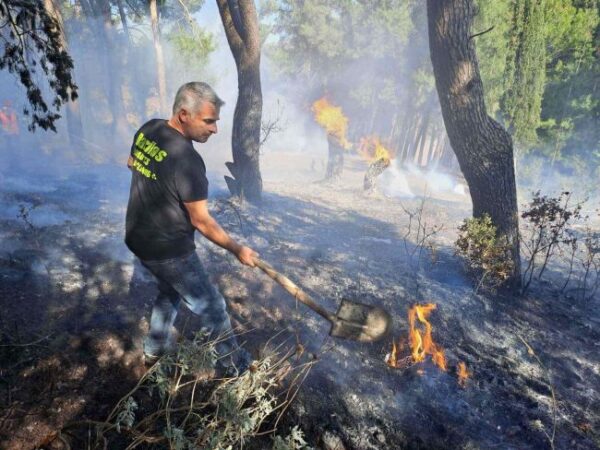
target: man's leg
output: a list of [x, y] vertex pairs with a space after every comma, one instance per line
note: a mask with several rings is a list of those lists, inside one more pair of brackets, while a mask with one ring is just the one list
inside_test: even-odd
[[203, 267], [197, 254], [194, 252], [188, 256], [158, 263], [145, 263], [150, 270], [162, 281], [175, 291], [180, 297], [183, 302], [192, 312], [200, 317], [202, 329], [207, 330], [211, 339], [220, 338], [216, 348], [224, 366], [236, 365], [245, 370], [250, 361], [250, 355], [238, 346], [226, 308], [225, 300], [218, 290], [210, 281]]
[[177, 292], [169, 285], [157, 277], [159, 292], [154, 304], [151, 315], [149, 332], [144, 341], [144, 353], [146, 356], [155, 357], [159, 356], [174, 349], [176, 344], [172, 331], [172, 327], [176, 317], [181, 298]]

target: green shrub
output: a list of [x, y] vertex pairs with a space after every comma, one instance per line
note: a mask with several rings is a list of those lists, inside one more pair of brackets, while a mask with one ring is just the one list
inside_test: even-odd
[[[108, 445], [115, 439], [126, 440], [130, 449], [150, 444], [178, 450], [230, 450], [243, 447], [260, 434], [262, 425], [274, 420], [270, 434], [275, 432], [281, 416], [294, 397], [301, 382], [315, 361], [302, 361], [302, 355], [291, 349], [283, 354], [275, 353], [254, 362], [248, 371], [239, 376], [228, 378], [214, 378], [214, 368], [218, 360], [215, 348], [218, 340], [208, 341], [205, 335], [198, 333], [194, 339], [180, 344], [176, 354], [163, 357], [149, 369], [136, 386], [117, 403], [105, 421], [96, 428], [98, 442]], [[277, 450], [309, 450], [300, 428], [294, 427], [288, 437], [274, 437], [273, 444]]]
[[485, 214], [481, 217], [466, 219], [459, 228], [459, 237], [456, 243], [457, 253], [465, 259], [471, 272], [482, 276], [480, 283], [490, 287], [499, 286], [507, 280], [512, 272], [513, 264], [510, 255], [510, 246], [506, 238], [498, 237], [496, 228], [489, 215]]

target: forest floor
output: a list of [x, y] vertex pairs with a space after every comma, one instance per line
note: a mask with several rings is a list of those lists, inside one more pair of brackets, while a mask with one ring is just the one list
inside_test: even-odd
[[[293, 346], [299, 342], [318, 359], [304, 382], [282, 425], [300, 424], [313, 447], [333, 448], [331, 442], [343, 442], [346, 449], [600, 449], [600, 297], [584, 300], [575, 295], [560, 294], [551, 279], [560, 276], [560, 269], [551, 267], [545, 281], [536, 281], [525, 297], [508, 297], [476, 290], [453, 246], [460, 222], [470, 215], [470, 205], [461, 185], [448, 177], [428, 179], [407, 170], [406, 181], [414, 196], [388, 198], [380, 193], [366, 196], [361, 189], [366, 163], [350, 158], [342, 180], [334, 185], [315, 183], [320, 173], [302, 154], [268, 154], [263, 159], [265, 196], [260, 207], [228, 201], [220, 176], [211, 176], [211, 212], [230, 233], [243, 240], [332, 311], [343, 297], [385, 307], [393, 316], [393, 331], [387, 339], [370, 345], [330, 338], [327, 323], [299, 304], [261, 272], [239, 265], [231, 255], [198, 237], [198, 250], [210, 274], [226, 298], [235, 324], [244, 331], [245, 344], [256, 356], [271, 336], [281, 332]], [[156, 287], [123, 244], [124, 219], [130, 175], [123, 167], [51, 165], [38, 161], [36, 168], [2, 172], [0, 206], [0, 449], [62, 448], [55, 433], [67, 423], [83, 419], [104, 420], [114, 405], [145, 372], [140, 349]], [[430, 317], [435, 341], [445, 350], [449, 369], [444, 372], [428, 361], [401, 370], [388, 367], [384, 361], [394, 339], [408, 336], [407, 310], [415, 303], [436, 303], [437, 308]], [[472, 375], [463, 385], [457, 381], [456, 366], [463, 361]], [[175, 326], [190, 329], [188, 311], [182, 311]], [[418, 219], [425, 228], [426, 240], [416, 232]]]

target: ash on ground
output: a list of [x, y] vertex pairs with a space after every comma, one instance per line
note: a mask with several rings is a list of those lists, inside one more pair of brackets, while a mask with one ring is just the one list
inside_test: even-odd
[[[315, 447], [330, 448], [333, 442], [348, 449], [477, 448], [527, 449], [550, 448], [573, 449], [599, 448], [600, 442], [600, 312], [598, 296], [585, 300], [559, 292], [551, 282], [537, 282], [523, 299], [476, 290], [453, 249], [457, 226], [472, 213], [463, 183], [445, 175], [441, 184], [434, 177], [399, 168], [387, 176], [391, 183], [368, 197], [361, 191], [366, 163], [350, 158], [342, 179], [336, 184], [315, 183], [320, 177], [301, 154], [268, 154], [264, 159], [265, 194], [262, 206], [254, 206], [227, 198], [221, 173], [212, 174], [212, 213], [228, 231], [260, 252], [262, 258], [291, 278], [333, 312], [343, 297], [383, 307], [392, 313], [394, 324], [389, 338], [371, 345], [332, 339], [326, 322], [292, 298], [258, 270], [243, 267], [229, 254], [198, 237], [198, 252], [226, 298], [235, 324], [245, 331], [246, 346], [257, 355], [274, 333], [292, 346], [299, 342], [319, 360], [307, 377], [285, 421], [300, 424]], [[155, 291], [152, 280], [126, 249], [122, 239], [130, 173], [123, 167], [96, 166], [65, 169], [61, 176], [38, 169], [35, 174], [3, 175], [0, 245], [0, 447], [16, 449], [40, 447], [67, 422], [83, 419], [101, 420], [144, 372], [140, 348]], [[437, 307], [430, 317], [434, 339], [445, 351], [449, 369], [441, 371], [428, 360], [399, 371], [384, 363], [393, 341], [408, 334], [407, 311], [415, 303], [435, 303]], [[456, 374], [459, 361], [465, 363], [472, 376], [462, 385]], [[181, 329], [194, 327], [190, 314], [182, 310], [176, 325]], [[279, 171], [284, 165], [294, 170], [292, 176]]]

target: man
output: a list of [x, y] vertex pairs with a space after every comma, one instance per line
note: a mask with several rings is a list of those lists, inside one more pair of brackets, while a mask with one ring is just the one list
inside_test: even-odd
[[254, 267], [254, 258], [258, 255], [250, 248], [239, 244], [228, 235], [211, 216], [207, 208], [208, 184], [203, 158], [194, 150], [192, 140], [204, 144], [211, 135], [217, 133], [217, 123], [223, 102], [208, 84], [201, 82], [191, 82], [180, 87], [174, 101], [172, 117], [168, 120], [153, 119], [143, 125], [135, 135], [127, 165], [132, 171], [131, 187], [126, 219], [126, 244], [158, 281], [159, 293], [152, 310], [149, 333], [144, 341], [144, 353], [147, 363], [174, 349], [175, 343], [172, 328], [181, 301], [200, 319], [212, 338], [227, 336], [216, 347], [222, 357], [221, 364], [228, 370], [245, 371], [250, 363], [250, 355], [239, 347], [233, 334], [224, 299], [215, 286], [211, 284], [195, 250], [194, 233], [196, 229], [208, 239], [233, 253], [243, 265]]

